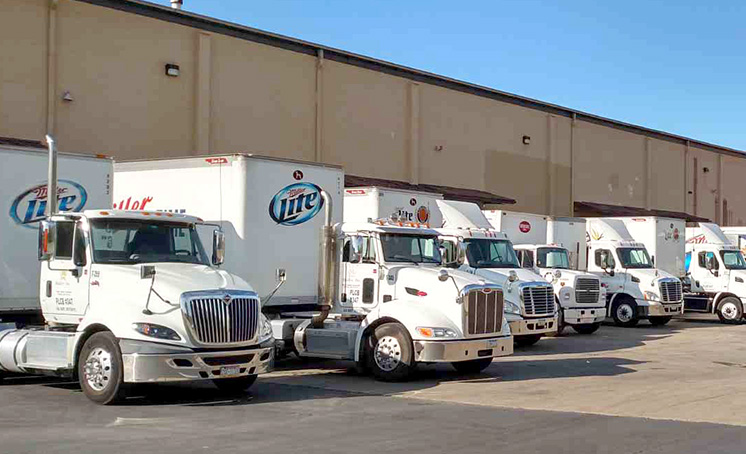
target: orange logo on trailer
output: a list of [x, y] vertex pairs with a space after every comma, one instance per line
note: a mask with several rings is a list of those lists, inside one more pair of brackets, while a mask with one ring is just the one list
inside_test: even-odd
[[428, 208], [426, 206], [422, 205], [417, 210], [416, 216], [419, 223], [427, 223], [429, 220], [430, 216], [430, 212]]
[[523, 233], [527, 233], [531, 230], [531, 226], [529, 222], [527, 221], [521, 221], [519, 225], [519, 230]]

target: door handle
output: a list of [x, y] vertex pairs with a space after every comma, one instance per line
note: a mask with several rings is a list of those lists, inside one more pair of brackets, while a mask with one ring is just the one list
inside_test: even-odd
[[46, 297], [51, 297], [52, 295], [52, 282], [53, 281], [49, 280], [47, 281], [46, 282]]

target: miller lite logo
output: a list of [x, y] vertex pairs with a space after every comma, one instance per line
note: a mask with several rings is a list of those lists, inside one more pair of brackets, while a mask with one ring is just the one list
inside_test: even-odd
[[269, 215], [277, 224], [289, 226], [301, 224], [311, 219], [317, 215], [323, 206], [324, 202], [321, 196], [321, 188], [315, 184], [309, 183], [294, 183], [280, 190], [272, 199], [269, 205]]
[[[48, 188], [46, 184], [39, 184], [23, 192], [15, 198], [8, 213], [15, 223], [26, 226], [32, 227], [30, 224], [37, 222], [44, 218], [48, 199]], [[57, 205], [58, 211], [77, 212], [82, 211], [85, 206], [88, 197], [85, 189], [82, 185], [70, 180], [58, 180], [57, 193]]]

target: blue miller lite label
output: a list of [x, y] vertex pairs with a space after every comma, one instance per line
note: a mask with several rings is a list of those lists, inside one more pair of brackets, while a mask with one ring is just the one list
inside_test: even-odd
[[[18, 224], [28, 226], [44, 218], [48, 201], [48, 188], [46, 183], [37, 185], [23, 192], [14, 199], [9, 212], [10, 217]], [[75, 212], [82, 211], [87, 201], [88, 196], [84, 187], [76, 182], [69, 180], [59, 180], [57, 188], [57, 197], [58, 211]]]
[[323, 206], [324, 202], [321, 196], [321, 188], [315, 184], [303, 182], [289, 185], [280, 190], [271, 200], [269, 207], [269, 216], [278, 224], [288, 226], [292, 226], [304, 223], [317, 215]]

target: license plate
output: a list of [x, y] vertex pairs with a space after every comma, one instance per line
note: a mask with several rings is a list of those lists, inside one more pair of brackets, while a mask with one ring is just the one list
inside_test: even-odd
[[487, 341], [487, 347], [489, 348], [493, 348], [498, 346], [498, 339], [490, 339], [488, 340]]
[[238, 366], [223, 366], [220, 370], [220, 377], [240, 375], [240, 367]]

